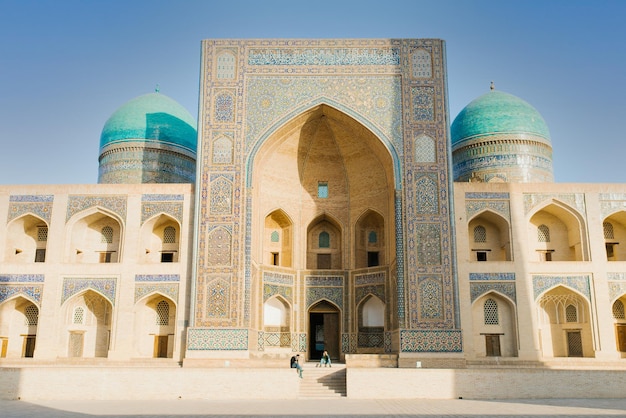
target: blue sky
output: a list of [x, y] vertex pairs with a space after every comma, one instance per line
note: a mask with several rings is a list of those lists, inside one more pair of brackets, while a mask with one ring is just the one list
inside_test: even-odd
[[581, 183], [615, 182], [626, 183], [626, 134], [621, 126], [626, 114], [626, 0], [549, 0], [537, 1], [441, 0], [275, 1], [221, 1], [58, 0], [54, 1], [0, 0], [0, 184], [80, 184], [97, 182], [99, 140], [102, 127], [110, 115], [127, 100], [152, 91], [158, 83], [161, 92], [178, 101], [195, 116], [197, 112], [201, 39], [215, 38], [442, 38], [447, 44], [449, 107], [452, 120], [467, 103], [488, 91], [492, 79], [498, 89], [515, 95], [531, 103], [543, 116], [550, 129], [554, 152], [554, 167], [556, 182]]

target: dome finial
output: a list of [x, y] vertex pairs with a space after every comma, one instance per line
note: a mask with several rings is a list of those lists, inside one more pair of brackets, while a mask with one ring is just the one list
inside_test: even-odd
[[157, 93], [161, 92], [160, 91], [160, 88], [159, 84], [156, 84], [155, 91]]
[[495, 90], [495, 85], [493, 81], [491, 81], [490, 85], [490, 89], [491, 91]]

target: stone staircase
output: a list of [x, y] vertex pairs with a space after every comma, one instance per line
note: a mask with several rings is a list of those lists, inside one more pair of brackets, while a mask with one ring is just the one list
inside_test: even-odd
[[300, 398], [335, 398], [346, 397], [347, 390], [346, 387], [346, 371], [345, 364], [333, 364], [332, 367], [315, 367], [319, 362], [307, 362], [304, 366], [303, 375], [303, 379], [300, 380], [299, 395]]

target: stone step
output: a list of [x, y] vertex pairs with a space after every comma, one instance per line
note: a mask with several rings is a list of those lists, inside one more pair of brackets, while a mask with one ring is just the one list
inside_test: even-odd
[[299, 392], [299, 396], [303, 398], [320, 398], [345, 397], [347, 392], [346, 385], [346, 372], [345, 365], [337, 365], [334, 367], [315, 367], [314, 363], [308, 363], [304, 365], [303, 378], [300, 382]]

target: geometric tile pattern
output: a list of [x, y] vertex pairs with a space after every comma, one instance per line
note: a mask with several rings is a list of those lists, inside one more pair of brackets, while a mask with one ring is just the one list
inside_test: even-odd
[[325, 299], [335, 304], [339, 309], [343, 310], [343, 288], [336, 288], [330, 287], [326, 288], [316, 287], [307, 287], [306, 292], [306, 309], [308, 310], [313, 304]]
[[411, 91], [413, 110], [413, 119], [416, 121], [434, 121], [434, 87], [413, 87]]
[[426, 276], [418, 277], [418, 281], [420, 304], [420, 320], [439, 320], [443, 318], [443, 295], [440, 277]]
[[63, 292], [61, 301], [61, 305], [70, 298], [75, 295], [80, 293], [85, 290], [92, 290], [104, 297], [115, 307], [116, 289], [117, 278], [63, 278]]
[[176, 304], [178, 300], [179, 283], [141, 283], [135, 285], [135, 302], [143, 298], [148, 295], [159, 293], [160, 294], [168, 297]]
[[488, 282], [483, 283], [470, 283], [470, 291], [471, 301], [473, 302], [480, 297], [485, 294], [491, 291], [495, 291], [500, 293], [508, 297], [511, 301], [516, 302], [516, 290], [515, 283], [508, 283]]
[[284, 285], [293, 286], [295, 278], [293, 274], [285, 274], [281, 273], [264, 271], [263, 274], [263, 282], [267, 283], [271, 283]]
[[466, 200], [466, 213], [467, 219], [471, 219], [474, 215], [487, 209], [499, 214], [503, 217], [508, 221], [510, 221], [510, 204], [508, 200]]
[[441, 249], [440, 226], [437, 224], [428, 224], [425, 223], [416, 225], [416, 230], [418, 263], [422, 265], [437, 265], [441, 264]]
[[418, 163], [432, 163], [436, 162], [436, 153], [435, 142], [432, 138], [422, 133], [414, 140], [415, 152], [415, 161]]
[[293, 291], [292, 287], [276, 285], [265, 283], [263, 287], [263, 302], [267, 301], [268, 299], [276, 295], [280, 295], [287, 301], [291, 303], [293, 302]]
[[399, 48], [340, 48], [326, 47], [322, 49], [288, 48], [290, 49], [272, 48], [258, 48], [250, 49], [248, 56], [248, 65], [259, 66], [271, 65], [294, 66], [347, 66], [370, 65], [400, 65]]
[[156, 202], [150, 201], [152, 202], [142, 202], [141, 207], [142, 214], [141, 215], [141, 222], [142, 224], [148, 219], [159, 213], [163, 213], [168, 215], [182, 223], [183, 202]]
[[233, 188], [232, 181], [229, 181], [226, 176], [216, 176], [215, 180], [212, 177], [211, 186], [210, 211], [212, 215], [224, 215], [232, 213], [232, 196]]
[[69, 195], [66, 216], [66, 221], [68, 221], [74, 214], [92, 207], [101, 207], [110, 211], [118, 215], [124, 221], [126, 217], [127, 207], [127, 196], [102, 196], [80, 195]]
[[44, 282], [44, 275], [42, 274], [0, 274], [0, 283], [27, 283], [40, 282]]
[[54, 195], [11, 195], [9, 199], [10, 200], [7, 223], [12, 220], [26, 213], [31, 213], [39, 217], [47, 223], [50, 224]]
[[403, 352], [462, 352], [462, 336], [460, 330], [400, 330], [400, 351]]
[[436, 180], [437, 176], [436, 173], [430, 173], [417, 178], [415, 188], [417, 190], [416, 203], [416, 212], [419, 214], [435, 214], [439, 213], [438, 189]]
[[385, 285], [366, 285], [364, 286], [359, 286], [355, 288], [355, 305], [359, 305], [364, 298], [370, 295], [376, 296], [384, 303], [386, 303], [385, 294]]
[[248, 350], [248, 329], [217, 329], [195, 328], [189, 328], [187, 335], [187, 350]]
[[586, 215], [585, 197], [583, 193], [553, 194], [531, 193], [524, 193], [524, 206], [525, 214], [527, 214], [535, 207], [543, 203], [554, 199], [567, 204], [578, 211], [582, 216]]
[[611, 303], [625, 294], [626, 294], [626, 282], [610, 282], [608, 283], [609, 291], [609, 295]]
[[588, 275], [570, 276], [559, 276], [537, 275], [532, 276], [534, 299], [537, 300], [538, 296], [547, 290], [558, 285], [563, 285], [577, 291], [586, 296], [588, 300], [591, 300], [590, 283], [590, 278]]
[[146, 275], [135, 275], [135, 282], [180, 282], [180, 275], [176, 274], [148, 274]]
[[226, 317], [229, 315], [230, 301], [229, 292], [230, 294], [230, 285], [227, 277], [214, 279], [206, 285], [206, 316], [215, 318]]
[[412, 73], [412, 78], [428, 78], [432, 77], [432, 58], [430, 53], [420, 48], [413, 51], [411, 55]]
[[515, 273], [469, 273], [469, 281], [510, 281], [515, 280]]
[[43, 291], [43, 284], [37, 285], [15, 284], [0, 284], [0, 304], [11, 298], [15, 296], [20, 295], [28, 299], [33, 302], [40, 307]]

